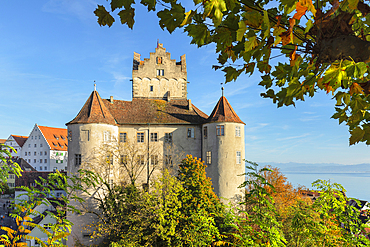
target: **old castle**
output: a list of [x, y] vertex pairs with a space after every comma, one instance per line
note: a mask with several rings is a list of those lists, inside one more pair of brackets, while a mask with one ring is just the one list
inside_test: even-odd
[[[164, 165], [171, 165], [176, 154], [184, 155], [189, 154], [201, 158], [207, 165], [207, 175], [211, 178], [216, 194], [222, 198], [231, 199], [239, 196], [241, 192], [237, 187], [244, 181], [244, 177], [239, 175], [245, 172], [244, 160], [245, 156], [244, 131], [244, 124], [237, 115], [225, 97], [221, 97], [209, 117], [193, 105], [187, 97], [187, 75], [185, 54], [177, 63], [160, 43], [154, 53], [150, 53], [150, 57], [141, 61], [140, 54], [134, 53], [132, 77], [132, 101], [127, 101], [112, 99], [102, 99], [96, 90], [93, 91], [76, 117], [66, 124], [68, 128], [68, 173], [74, 173], [85, 163], [91, 162], [90, 158], [96, 149], [100, 149], [103, 144], [123, 144], [129, 142], [139, 148], [143, 153], [137, 152], [138, 164], [143, 166], [143, 184], [150, 168], [160, 163]], [[80, 226], [84, 220], [73, 216], [69, 218], [74, 224], [71, 236], [86, 244], [89, 236]], [[113, 183], [122, 175], [118, 172], [107, 173], [107, 179]], [[112, 166], [123, 161], [121, 156], [116, 159], [111, 157]], [[168, 146], [176, 146], [175, 154], [166, 152]], [[155, 148], [156, 153], [149, 153]]]

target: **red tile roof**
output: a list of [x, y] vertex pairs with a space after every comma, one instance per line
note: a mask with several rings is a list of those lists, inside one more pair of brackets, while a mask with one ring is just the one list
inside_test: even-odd
[[232, 122], [245, 124], [246, 123], [242, 122], [229, 103], [226, 98], [227, 97], [222, 96], [219, 100], [215, 107], [213, 111], [207, 120], [207, 122]]
[[0, 144], [4, 144], [7, 140], [8, 139], [0, 139]]
[[56, 128], [44, 126], [38, 126], [43, 135], [48, 143], [51, 149], [52, 150], [63, 151], [67, 151], [68, 149], [67, 129], [61, 128]]
[[78, 114], [73, 120], [66, 124], [81, 123], [102, 123], [116, 125], [115, 119], [107, 109], [100, 96], [97, 91], [94, 90]]
[[[145, 124], [149, 123], [154, 124], [200, 124], [205, 123], [208, 116], [192, 104], [192, 110], [189, 110], [189, 101], [185, 99], [174, 99], [169, 102], [164, 100], [144, 99], [135, 98], [131, 101], [114, 100], [112, 104], [109, 99], [101, 99], [99, 95], [94, 91], [81, 110], [75, 119], [66, 124], [87, 123], [98, 123], [121, 124]], [[95, 108], [91, 103], [94, 96], [99, 103], [99, 107], [95, 106]]]
[[23, 147], [24, 144], [28, 138], [27, 136], [21, 136], [15, 135], [11, 135], [16, 142], [17, 142], [20, 147]]

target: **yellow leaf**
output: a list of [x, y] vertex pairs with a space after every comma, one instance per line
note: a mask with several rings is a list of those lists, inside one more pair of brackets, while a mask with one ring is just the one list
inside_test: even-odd
[[185, 17], [183, 21], [180, 26], [182, 26], [190, 24], [192, 19], [191, 19], [193, 15], [194, 17], [195, 12], [192, 10], [191, 10], [185, 13]]

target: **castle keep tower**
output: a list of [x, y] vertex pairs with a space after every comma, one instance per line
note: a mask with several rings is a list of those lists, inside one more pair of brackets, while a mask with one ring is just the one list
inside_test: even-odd
[[185, 55], [182, 55], [180, 62], [177, 62], [171, 58], [171, 54], [167, 52], [165, 48], [163, 48], [163, 44], [159, 43], [154, 53], [150, 53], [150, 58], [145, 58], [144, 61], [140, 60], [141, 54], [134, 52], [134, 56], [132, 76], [133, 82], [133, 93], [132, 97], [135, 98], [164, 99], [164, 100], [171, 99], [187, 99], [187, 81], [186, 60]]

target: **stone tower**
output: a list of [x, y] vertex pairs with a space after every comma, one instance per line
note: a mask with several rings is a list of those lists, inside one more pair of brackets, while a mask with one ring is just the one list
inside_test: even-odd
[[222, 200], [229, 199], [239, 200], [243, 194], [241, 189], [237, 189], [245, 180], [244, 176], [238, 176], [245, 173], [245, 167], [244, 162], [245, 156], [244, 127], [245, 123], [241, 121], [225, 97], [223, 95], [219, 100], [210, 116], [209, 117], [206, 124], [203, 124], [203, 140], [202, 151], [203, 159], [207, 165], [206, 171], [208, 176], [211, 178], [215, 192]]
[[144, 61], [140, 60], [141, 54], [134, 52], [133, 68], [132, 75], [133, 82], [132, 85], [132, 95], [133, 99], [138, 98], [161, 99], [165, 100], [172, 99], [187, 99], [187, 81], [186, 60], [185, 55], [181, 55], [181, 60], [177, 62], [171, 58], [171, 54], [163, 48], [163, 44], [159, 43], [154, 53], [150, 53], [150, 58], [145, 58]]

